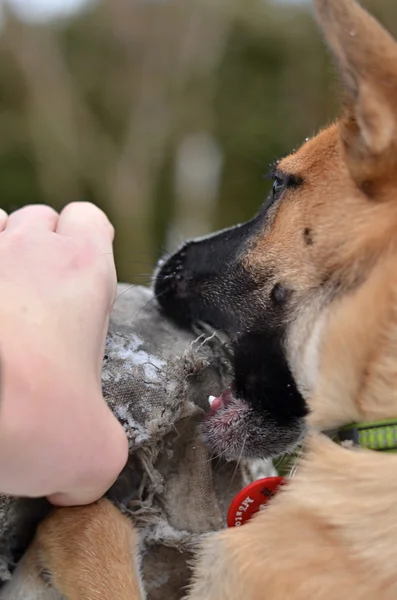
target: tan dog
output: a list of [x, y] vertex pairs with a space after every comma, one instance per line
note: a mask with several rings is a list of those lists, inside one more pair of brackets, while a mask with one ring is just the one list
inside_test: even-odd
[[[156, 275], [156, 290], [166, 312], [182, 315], [186, 323], [199, 317], [228, 332], [236, 344], [236, 386], [232, 397], [218, 404], [206, 427], [209, 442], [234, 454], [241, 449], [228, 428], [227, 411], [234, 410], [238, 418], [239, 436], [255, 417], [255, 430], [247, 446], [247, 456], [277, 454], [292, 446], [301, 435], [304, 419], [311, 427], [305, 455], [296, 475], [265, 510], [242, 527], [213, 534], [202, 545], [188, 599], [193, 600], [278, 600], [393, 599], [397, 598], [397, 455], [339, 446], [316, 431], [352, 423], [397, 417], [397, 43], [353, 0], [316, 0], [318, 17], [339, 68], [346, 93], [346, 108], [340, 120], [276, 165], [272, 197], [256, 218], [245, 226], [185, 245]], [[68, 600], [131, 600], [143, 598], [137, 564], [136, 534], [121, 513], [104, 500], [90, 507], [56, 510], [39, 528], [37, 537], [21, 565], [9, 598], [52, 598], [44, 590], [43, 571]], [[263, 378], [245, 366], [254, 362], [252, 345], [262, 348]], [[279, 403], [273, 403], [271, 393], [259, 398], [262, 385], [275, 392]], [[223, 265], [208, 265], [205, 258], [220, 254]]]

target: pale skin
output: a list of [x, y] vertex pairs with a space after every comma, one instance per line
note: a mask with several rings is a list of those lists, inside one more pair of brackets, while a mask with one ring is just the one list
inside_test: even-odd
[[0, 209], [0, 492], [31, 497], [45, 496], [56, 505], [88, 504], [100, 498], [113, 483], [125, 464], [128, 453], [127, 439], [121, 426], [106, 405], [101, 392], [101, 367], [110, 311], [116, 295], [117, 279], [112, 250], [114, 231], [105, 214], [94, 205], [87, 203], [71, 203], [59, 214], [46, 205], [27, 206], [8, 215]]

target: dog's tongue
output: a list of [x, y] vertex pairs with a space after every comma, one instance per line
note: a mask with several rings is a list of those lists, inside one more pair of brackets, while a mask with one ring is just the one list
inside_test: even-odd
[[224, 390], [221, 394], [221, 395], [217, 397], [213, 396], [209, 396], [208, 400], [210, 405], [210, 413], [214, 413], [218, 410], [225, 407], [230, 401], [232, 396], [230, 390]]
[[209, 396], [208, 400], [212, 411], [215, 411], [221, 408], [222, 404], [221, 397]]

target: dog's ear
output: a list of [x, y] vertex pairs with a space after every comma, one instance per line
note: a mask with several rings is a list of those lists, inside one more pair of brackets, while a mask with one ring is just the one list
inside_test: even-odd
[[315, 0], [317, 16], [329, 46], [337, 62], [346, 93], [347, 112], [340, 122], [340, 134], [346, 153], [347, 162], [352, 176], [360, 187], [370, 190], [375, 179], [386, 175], [385, 170], [394, 170], [397, 158], [397, 43], [381, 25], [354, 0]]

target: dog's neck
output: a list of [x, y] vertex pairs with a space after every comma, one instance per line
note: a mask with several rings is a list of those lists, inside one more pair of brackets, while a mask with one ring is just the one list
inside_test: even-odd
[[356, 422], [375, 421], [397, 418], [397, 284], [394, 273], [396, 261], [393, 256], [384, 258], [361, 286], [343, 296], [330, 306], [325, 314], [318, 359], [318, 373], [308, 401], [311, 411], [308, 420], [309, 424], [321, 430], [334, 428]]
[[286, 492], [282, 502], [288, 502], [290, 507], [300, 508], [310, 514], [320, 527], [325, 527], [336, 543], [345, 548], [349, 548], [350, 555], [363, 560], [376, 569], [385, 586], [397, 585], [397, 476], [397, 455], [359, 449], [347, 449], [339, 446], [321, 434], [309, 434], [306, 452], [296, 474]]

